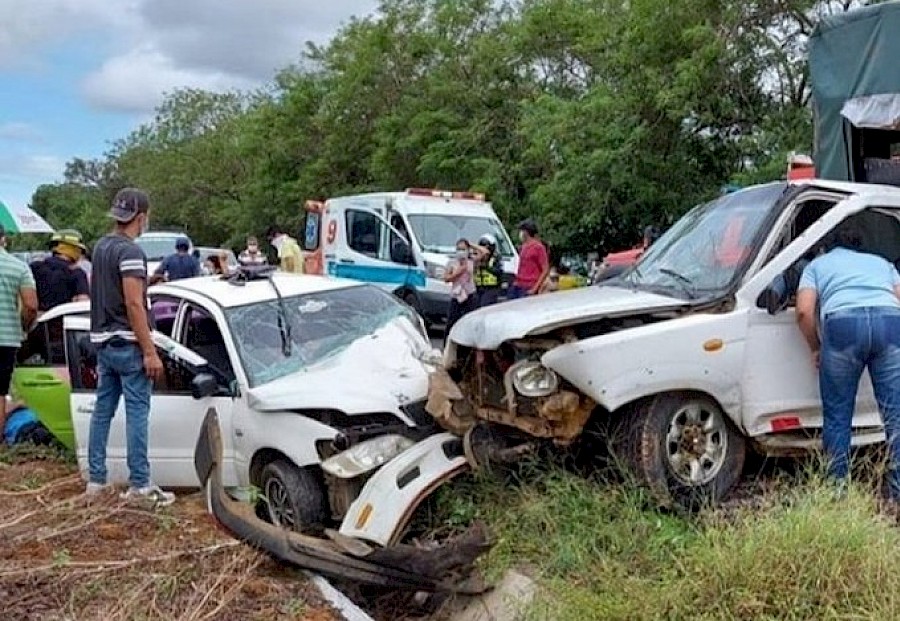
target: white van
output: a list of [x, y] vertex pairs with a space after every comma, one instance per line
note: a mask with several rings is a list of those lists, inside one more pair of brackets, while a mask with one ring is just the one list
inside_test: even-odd
[[474, 244], [486, 233], [496, 238], [504, 269], [511, 281], [518, 267], [518, 255], [512, 242], [492, 207], [482, 194], [424, 189], [408, 189], [404, 192], [372, 193], [327, 199], [326, 203], [307, 201], [307, 216], [303, 245], [306, 252], [306, 271], [369, 282], [393, 292], [412, 306], [430, 323], [443, 323], [448, 313], [451, 287], [443, 281], [445, 268], [455, 250], [456, 242], [463, 237]]

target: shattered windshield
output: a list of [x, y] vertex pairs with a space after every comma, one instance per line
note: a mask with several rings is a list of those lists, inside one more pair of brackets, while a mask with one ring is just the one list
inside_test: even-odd
[[786, 188], [785, 183], [774, 183], [727, 194], [715, 200], [692, 209], [656, 242], [651, 246], [638, 263], [622, 276], [623, 281], [634, 286], [661, 289], [672, 295], [692, 299], [723, 293], [746, 268], [753, 258], [757, 245], [769, 218]]
[[491, 234], [497, 240], [499, 253], [505, 257], [513, 257], [513, 251], [503, 227], [497, 220], [488, 217], [460, 216], [446, 214], [416, 214], [407, 216], [413, 232], [422, 248], [426, 252], [449, 254], [454, 252], [458, 240], [465, 239], [474, 244], [485, 234]]
[[237, 350], [251, 387], [271, 382], [316, 364], [340, 352], [357, 340], [371, 334], [395, 318], [408, 317], [414, 326], [419, 324], [413, 311], [390, 294], [370, 286], [354, 287], [283, 298], [286, 320], [291, 329], [283, 332], [290, 335], [289, 355], [285, 355], [282, 339], [283, 333], [279, 326], [279, 301], [272, 300], [226, 309], [225, 316], [232, 332]]

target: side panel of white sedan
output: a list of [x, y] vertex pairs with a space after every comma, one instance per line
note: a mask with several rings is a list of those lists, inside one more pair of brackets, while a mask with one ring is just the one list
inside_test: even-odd
[[[185, 357], [196, 363], [203, 360], [164, 336], [154, 333], [165, 368], [165, 378], [157, 386], [151, 399], [148, 436], [148, 452], [153, 483], [170, 488], [199, 486], [193, 466], [195, 446], [204, 417], [209, 408], [216, 408], [225, 442], [223, 470], [226, 487], [235, 485], [231, 423], [232, 399], [223, 395], [194, 399], [189, 388], [194, 375], [184, 363]], [[71, 407], [75, 432], [79, 468], [86, 474], [91, 417], [96, 407], [96, 360], [90, 355], [87, 318], [67, 318], [65, 323], [67, 356], [72, 384]], [[108, 483], [125, 485], [128, 481], [126, 419], [124, 403], [120, 400], [111, 424], [107, 447]]]

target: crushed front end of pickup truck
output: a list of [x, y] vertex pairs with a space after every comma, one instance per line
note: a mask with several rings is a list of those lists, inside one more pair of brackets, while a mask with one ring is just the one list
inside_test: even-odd
[[[382, 546], [331, 530], [326, 530], [323, 537], [310, 536], [279, 527], [258, 518], [252, 505], [232, 499], [222, 484], [221, 468], [222, 442], [218, 420], [214, 409], [207, 412], [195, 452], [195, 466], [200, 482], [206, 489], [208, 509], [220, 525], [236, 538], [271, 555], [283, 562], [335, 579], [362, 585], [417, 591], [477, 594], [485, 591], [487, 587], [474, 568], [475, 560], [493, 545], [483, 524], [475, 524], [463, 533], [438, 545], [421, 546], [403, 543], [392, 543]], [[407, 514], [415, 510], [413, 505], [405, 508]]]

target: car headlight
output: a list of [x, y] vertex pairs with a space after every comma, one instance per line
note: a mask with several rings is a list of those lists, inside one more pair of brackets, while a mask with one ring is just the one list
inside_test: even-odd
[[557, 390], [559, 383], [558, 375], [537, 361], [523, 361], [513, 365], [508, 371], [511, 375], [513, 386], [518, 393], [526, 397], [545, 397], [551, 395]]
[[437, 279], [441, 280], [444, 278], [446, 269], [444, 265], [426, 261], [425, 264], [426, 273], [429, 278]]
[[386, 463], [413, 445], [413, 441], [403, 436], [390, 434], [363, 441], [344, 451], [328, 458], [322, 462], [322, 469], [326, 472], [340, 478], [349, 479], [374, 470]]

